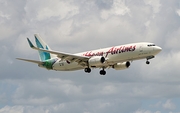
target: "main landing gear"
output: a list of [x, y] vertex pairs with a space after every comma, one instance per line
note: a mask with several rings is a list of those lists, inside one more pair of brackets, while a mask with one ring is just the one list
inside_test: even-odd
[[86, 68], [83, 70], [87, 73], [90, 73], [91, 71], [91, 69], [90, 68]]
[[106, 74], [106, 70], [105, 72], [104, 67], [101, 71], [100, 69], [100, 75], [105, 75]]
[[[105, 72], [104, 67], [101, 71], [100, 69], [100, 73], [99, 71], [100, 75], [105, 75], [106, 74], [106, 70]], [[91, 68], [86, 68], [83, 70], [87, 73], [90, 73], [91, 72]]]

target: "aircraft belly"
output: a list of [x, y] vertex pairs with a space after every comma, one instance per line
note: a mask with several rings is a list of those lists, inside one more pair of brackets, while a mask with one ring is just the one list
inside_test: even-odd
[[71, 71], [83, 69], [83, 67], [77, 63], [75, 62], [70, 63], [64, 62], [58, 62], [53, 65], [53, 69], [59, 71]]

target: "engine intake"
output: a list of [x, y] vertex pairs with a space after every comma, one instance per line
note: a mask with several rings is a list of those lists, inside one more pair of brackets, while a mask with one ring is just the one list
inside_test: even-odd
[[111, 67], [114, 68], [116, 70], [121, 70], [126, 69], [130, 66], [130, 62], [128, 60], [127, 62], [119, 63], [116, 64]]
[[101, 65], [105, 62], [105, 58], [102, 56], [94, 56], [92, 57], [88, 60], [89, 66], [94, 67]]

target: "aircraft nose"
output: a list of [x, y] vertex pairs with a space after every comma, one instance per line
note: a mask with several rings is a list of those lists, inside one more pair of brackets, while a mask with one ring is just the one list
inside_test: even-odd
[[158, 53], [163, 50], [162, 49], [162, 48], [158, 46], [154, 47], [154, 50]]

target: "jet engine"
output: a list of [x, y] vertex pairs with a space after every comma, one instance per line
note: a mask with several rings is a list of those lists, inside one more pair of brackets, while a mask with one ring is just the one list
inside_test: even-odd
[[130, 62], [128, 60], [127, 62], [119, 63], [116, 64], [111, 67], [114, 68], [116, 70], [122, 70], [128, 68], [130, 66]]
[[96, 66], [100, 65], [105, 62], [105, 58], [102, 56], [94, 56], [92, 57], [88, 60], [89, 66], [93, 67], [97, 67]]

